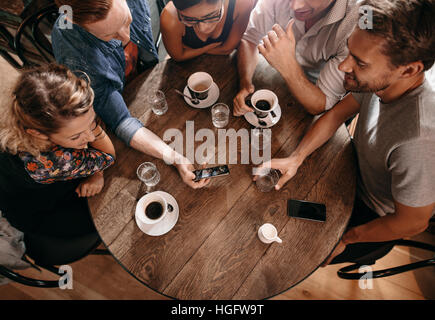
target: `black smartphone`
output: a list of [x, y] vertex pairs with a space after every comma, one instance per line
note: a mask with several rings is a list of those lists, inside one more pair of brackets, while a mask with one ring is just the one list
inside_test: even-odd
[[326, 220], [326, 208], [325, 204], [292, 199], [288, 200], [287, 212], [288, 216], [298, 218], [311, 220], [325, 222]]
[[195, 173], [195, 177], [194, 181], [198, 181], [202, 179], [210, 178], [229, 174], [229, 169], [227, 165], [222, 165], [220, 166], [192, 171]]

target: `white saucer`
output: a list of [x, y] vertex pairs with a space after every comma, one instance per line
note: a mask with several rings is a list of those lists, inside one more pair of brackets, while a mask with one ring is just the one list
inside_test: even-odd
[[[216, 103], [219, 97], [220, 93], [219, 89], [216, 83], [214, 81], [211, 86], [209, 91], [208, 96], [205, 100], [200, 100], [199, 104], [193, 104], [191, 100], [185, 96], [184, 99], [189, 106], [196, 108], [200, 108], [200, 109], [209, 107]], [[191, 95], [187, 86], [184, 89], [183, 93], [188, 96], [191, 97]]]
[[139, 220], [136, 212], [135, 216], [136, 222], [139, 228], [146, 234], [152, 236], [159, 236], [164, 234], [170, 231], [175, 225], [178, 220], [179, 214], [179, 207], [177, 202], [175, 198], [170, 194], [163, 191], [156, 191], [152, 193], [156, 193], [165, 198], [168, 204], [170, 204], [173, 208], [173, 212], [168, 213], [162, 220], [154, 224], [148, 225], [150, 224], [145, 224]]
[[[249, 112], [244, 115], [245, 119], [252, 125], [255, 127], [262, 128], [268, 128], [274, 126], [280, 119], [282, 114], [281, 109], [279, 105], [277, 105], [277, 106], [274, 110], [276, 117], [271, 117], [273, 116], [269, 115], [267, 117], [260, 119], [257, 116], [254, 112]], [[266, 125], [262, 124], [259, 123], [259, 120], [265, 121]]]

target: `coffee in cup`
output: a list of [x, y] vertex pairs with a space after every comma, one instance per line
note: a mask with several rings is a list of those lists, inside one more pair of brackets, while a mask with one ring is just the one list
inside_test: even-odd
[[158, 219], [163, 215], [164, 209], [163, 211], [163, 206], [160, 202], [156, 201], [153, 201], [148, 204], [145, 210], [145, 213], [148, 218], [153, 220]]
[[266, 89], [262, 89], [255, 92], [251, 97], [250, 102], [252, 106], [257, 117], [261, 119], [270, 116], [273, 118], [276, 117], [274, 110], [278, 105], [278, 99], [276, 95], [271, 91]]
[[195, 99], [204, 100], [208, 98], [208, 94], [211, 87], [213, 83], [213, 79], [212, 78], [208, 73], [204, 72], [196, 72], [189, 77], [187, 82], [187, 86], [190, 93], [191, 97]]
[[261, 100], [257, 101], [255, 105], [256, 107], [257, 108], [263, 111], [267, 111], [271, 109], [271, 104], [266, 100]]
[[158, 223], [164, 219], [168, 214], [172, 214], [174, 208], [166, 200], [166, 199], [157, 192], [151, 192], [142, 197], [138, 202], [136, 209], [136, 216], [137, 220], [139, 220], [141, 224], [146, 225], [152, 225]]

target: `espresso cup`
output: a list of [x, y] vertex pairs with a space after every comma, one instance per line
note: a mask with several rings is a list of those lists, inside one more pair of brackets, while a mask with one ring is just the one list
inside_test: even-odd
[[212, 76], [205, 72], [196, 72], [189, 77], [187, 82], [187, 86], [191, 96], [194, 99], [204, 100], [208, 98], [209, 91], [213, 83], [213, 81]]
[[143, 197], [139, 200], [136, 209], [136, 215], [141, 223], [148, 225], [156, 224], [157, 223], [164, 219], [166, 215], [172, 213], [172, 206], [169, 205], [165, 199], [165, 198], [158, 194], [154, 193], [149, 193]]
[[254, 111], [258, 118], [262, 119], [269, 116], [276, 117], [274, 110], [278, 105], [278, 99], [275, 93], [271, 91], [266, 89], [255, 91], [250, 100], [250, 103]]

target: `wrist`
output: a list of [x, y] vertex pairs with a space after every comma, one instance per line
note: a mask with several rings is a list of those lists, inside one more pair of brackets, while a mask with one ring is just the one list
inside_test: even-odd
[[288, 158], [288, 160], [299, 167], [301, 166], [305, 158], [303, 155], [297, 152], [293, 152]]
[[103, 177], [103, 171], [98, 171], [94, 173], [93, 176], [99, 177]]
[[298, 73], [303, 72], [302, 69], [294, 56], [290, 55], [290, 56], [286, 63], [284, 68], [282, 70], [278, 70], [286, 82], [290, 81], [295, 78], [297, 78]]
[[254, 87], [251, 80], [245, 79], [244, 79], [240, 81], [240, 90], [244, 90], [249, 91]]

